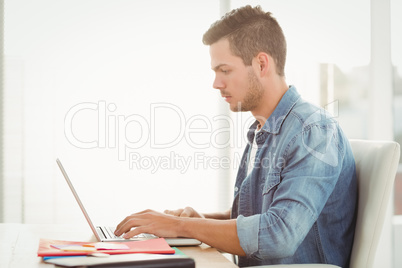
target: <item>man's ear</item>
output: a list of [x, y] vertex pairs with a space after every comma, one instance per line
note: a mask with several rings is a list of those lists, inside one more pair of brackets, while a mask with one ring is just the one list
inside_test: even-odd
[[266, 76], [268, 72], [270, 72], [271, 67], [272, 63], [272, 59], [267, 53], [261, 52], [255, 57], [258, 70], [258, 71], [261, 77]]

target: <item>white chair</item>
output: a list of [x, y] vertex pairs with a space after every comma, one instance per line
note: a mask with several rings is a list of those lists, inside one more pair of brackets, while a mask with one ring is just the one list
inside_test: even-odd
[[[358, 193], [359, 197], [357, 221], [350, 265], [350, 268], [372, 268], [382, 229], [387, 206], [389, 202], [398, 165], [400, 156], [400, 147], [398, 143], [391, 141], [350, 140], [350, 142], [355, 159], [358, 182]], [[282, 267], [301, 268], [305, 268], [309, 267], [314, 268], [336, 268], [339, 266], [323, 264], [293, 264], [291, 265], [268, 265], [259, 267], [267, 267], [277, 268]]]

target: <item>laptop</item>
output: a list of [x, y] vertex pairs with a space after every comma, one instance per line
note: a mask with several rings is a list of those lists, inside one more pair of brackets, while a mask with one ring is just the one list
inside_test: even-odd
[[[128, 239], [114, 235], [115, 227], [101, 226], [103, 225], [96, 226], [93, 224], [84, 206], [79, 197], [60, 160], [56, 158], [56, 161], [70, 189], [73, 194], [91, 229], [97, 240], [103, 242], [119, 242], [126, 241], [130, 240], [139, 241], [158, 238], [157, 236], [150, 234], [140, 234], [132, 238]], [[165, 238], [166, 242], [171, 246], [194, 246], [202, 244], [199, 240], [191, 238]]]

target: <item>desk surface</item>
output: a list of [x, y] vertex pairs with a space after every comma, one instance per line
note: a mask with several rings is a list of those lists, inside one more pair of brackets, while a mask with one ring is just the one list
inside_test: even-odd
[[[40, 238], [44, 238], [60, 240], [83, 241], [94, 241], [94, 238], [90, 231], [83, 227], [60, 225], [46, 225], [42, 224], [38, 225], [28, 224], [0, 224], [0, 268], [43, 267], [52, 267], [52, 265], [43, 263], [40, 257], [37, 257], [37, 251]], [[196, 263], [196, 268], [211, 267], [237, 267], [215, 249], [203, 244], [203, 245], [195, 247], [180, 247], [180, 250], [190, 257], [194, 258]]]

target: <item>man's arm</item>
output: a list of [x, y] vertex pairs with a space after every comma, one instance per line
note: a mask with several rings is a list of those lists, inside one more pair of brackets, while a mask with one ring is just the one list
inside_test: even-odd
[[164, 213], [175, 216], [184, 217], [185, 217], [205, 218], [209, 219], [226, 220], [230, 219], [230, 209], [224, 212], [206, 213], [198, 213], [197, 211], [190, 207], [186, 207], [183, 209], [169, 210], [165, 210]]
[[226, 220], [230, 219], [230, 216], [231, 210], [228, 210], [224, 212], [208, 213], [206, 213], [204, 214], [205, 218], [221, 220]]
[[157, 212], [150, 210], [146, 210], [127, 217], [117, 226], [115, 234], [120, 235], [124, 234], [124, 238], [130, 238], [141, 233], [147, 233], [154, 234], [161, 237], [191, 237], [199, 240], [211, 246], [232, 254], [246, 256], [242, 248], [241, 248], [239, 239], [237, 235], [237, 227], [235, 219], [229, 220], [221, 220], [201, 218], [178, 217]]

